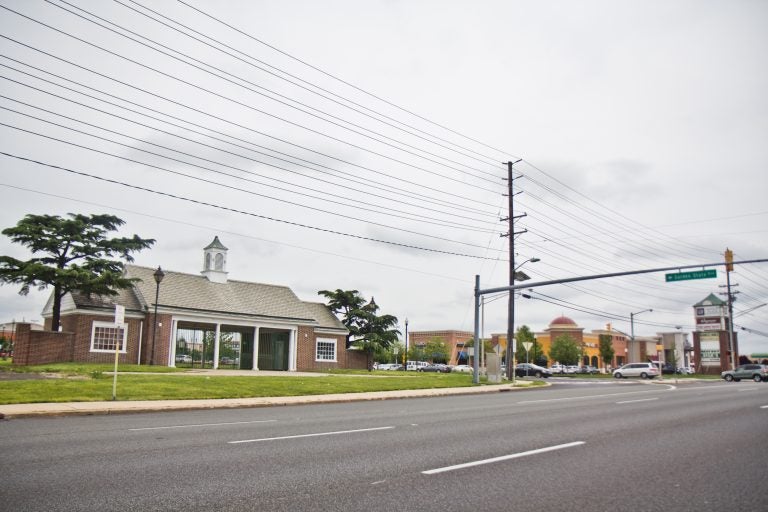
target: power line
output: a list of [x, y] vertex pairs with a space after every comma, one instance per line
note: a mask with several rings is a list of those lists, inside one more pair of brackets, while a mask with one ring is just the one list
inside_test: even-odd
[[438, 278], [466, 283], [471, 282], [467, 280], [420, 270], [363, 258], [355, 257], [342, 253], [337, 253], [288, 243], [284, 242], [227, 230], [220, 227], [207, 226], [186, 221], [148, 214], [144, 212], [117, 207], [111, 204], [103, 204], [62, 195], [49, 193], [8, 184], [0, 183], [0, 185], [12, 189], [70, 201], [109, 209], [115, 211], [119, 211], [171, 223], [205, 229], [215, 233], [224, 234], [265, 242], [324, 255], [351, 260], [373, 265], [391, 268]]
[[248, 38], [261, 44], [306, 66], [322, 74], [356, 90], [366, 95], [393, 107], [399, 110], [440, 128], [502, 154], [507, 155], [505, 151], [495, 148], [484, 143], [431, 120], [393, 103], [381, 97], [367, 91], [292, 55], [243, 31], [182, 0], [176, 0], [180, 3]]
[[231, 212], [295, 226], [357, 239], [429, 252], [478, 259], [494, 259], [475, 255], [446, 251], [362, 236], [348, 233], [277, 218], [236, 209], [219, 205], [145, 187], [135, 185], [55, 165], [1, 151], [0, 154], [9, 157], [85, 177], [159, 195]]
[[[0, 126], [5, 126], [9, 128], [52, 140], [97, 153], [135, 163], [175, 175], [237, 191], [265, 198], [315, 211], [390, 229], [397, 230], [407, 233], [456, 244], [482, 248], [474, 244], [399, 228], [380, 223], [362, 219], [286, 200], [272, 197], [264, 194], [203, 178], [176, 171], [93, 148], [79, 144], [0, 122]], [[65, 168], [60, 168], [71, 172], [75, 172]], [[38, 163], [42, 163], [33, 160], [29, 160]], [[90, 177], [94, 176], [83, 174]], [[122, 182], [115, 182], [121, 184]]]
[[[240, 76], [235, 75], [194, 57], [131, 30], [63, 0], [59, 1], [102, 21], [160, 47], [229, 76], [289, 101], [310, 109], [321, 114], [405, 146], [458, 165], [462, 165], [468, 168], [498, 179], [497, 175], [458, 162], [417, 147], [354, 123], [330, 113], [321, 110], [255, 83]], [[71, 14], [127, 39], [221, 79], [241, 87], [281, 104], [335, 125], [394, 148], [427, 160], [487, 181], [495, 182], [460, 169], [441, 163], [392, 145], [374, 137], [361, 133], [298, 108], [294, 105], [281, 101], [261, 92], [251, 89], [202, 67], [190, 63], [141, 41], [135, 39], [55, 3], [50, 0], [43, 0], [48, 3]]]
[[[483, 163], [496, 163], [498, 159], [484, 155], [475, 151], [396, 119], [352, 100], [288, 72], [233, 47], [225, 43], [158, 12], [134, 0], [128, 1], [174, 24], [230, 50], [244, 56], [251, 60], [278, 72], [274, 72], [252, 63], [173, 26], [149, 15], [118, 0], [113, 0], [118, 4], [207, 46], [238, 60], [274, 77], [287, 82], [306, 91], [382, 123], [448, 150], [453, 151]], [[486, 159], [488, 161], [482, 160], [404, 129], [400, 126], [404, 126], [440, 141]], [[351, 106], [352, 105], [397, 124], [393, 124]], [[346, 104], [316, 91], [321, 91], [350, 104]], [[285, 77], [287, 76], [302, 83], [297, 83]], [[307, 84], [310, 88], [301, 84]]]
[[[468, 183], [423, 167], [418, 166], [342, 139], [271, 113], [225, 95], [170, 74], [110, 50], [60, 29], [20, 13], [5, 6], [0, 5], [4, 9], [82, 43], [168, 78], [232, 103], [236, 105], [269, 117], [295, 127], [366, 152], [374, 155], [438, 177], [490, 192], [495, 192], [494, 190], [474, 184]], [[236, 82], [231, 83], [244, 87]], [[453, 169], [462, 172], [466, 172], [459, 169]], [[14, 43], [18, 41], [11, 39]]]
[[[315, 150], [266, 133], [248, 126], [230, 120], [150, 91], [73, 62], [4, 35], [0, 33], [0, 38], [6, 39], [24, 47], [77, 68], [130, 88], [180, 107], [227, 124], [312, 153], [370, 172], [390, 178], [404, 183], [465, 200], [467, 197], [443, 191], [437, 188], [423, 185], [374, 169]], [[14, 59], [4, 56], [4, 57], [37, 70], [101, 93], [147, 110], [203, 128], [202, 126], [139, 104], [70, 80]], [[227, 135], [235, 139], [251, 144], [253, 143]], [[272, 149], [278, 154], [287, 155]], [[263, 147], [256, 144], [253, 144], [258, 147]]]
[[[385, 213], [389, 216], [420, 222], [458, 229], [467, 229], [480, 232], [493, 233], [494, 231], [477, 227], [388, 208], [384, 211], [382, 206], [373, 205], [380, 210], [375, 210], [359, 204], [359, 202], [351, 204], [333, 200], [325, 196], [346, 199], [338, 195], [326, 192], [323, 197], [291, 190], [267, 183], [247, 179], [210, 168], [136, 147], [47, 120], [5, 107], [0, 106], [0, 108], [20, 115], [101, 140], [155, 156], [240, 180], [247, 181], [286, 192], [314, 199], [354, 208], [379, 214]], [[112, 130], [98, 126], [44, 109], [38, 109], [49, 113], [142, 143], [209, 162], [254, 176], [271, 180], [303, 189], [309, 189], [309, 187], [292, 183], [227, 164], [211, 160], [140, 139]], [[284, 171], [291, 172], [289, 169], [264, 162], [253, 160], [255, 161]], [[0, 98], [16, 101], [1, 94]], [[17, 102], [33, 108], [39, 108], [22, 102]], [[409, 214], [421, 218], [421, 219], [410, 217]], [[337, 214], [334, 212], [324, 211], [327, 213]], [[123, 157], [109, 154], [118, 158]]]

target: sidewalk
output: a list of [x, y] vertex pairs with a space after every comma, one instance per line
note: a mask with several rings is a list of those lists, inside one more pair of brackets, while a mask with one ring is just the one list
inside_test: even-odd
[[338, 403], [358, 401], [463, 395], [512, 391], [522, 389], [530, 385], [526, 381], [518, 380], [515, 388], [511, 383], [470, 387], [372, 392], [302, 396], [223, 399], [169, 400], [145, 401], [114, 401], [18, 404], [0, 405], [0, 419], [46, 416], [90, 415], [186, 410], [198, 410], [222, 408], [244, 408], [278, 406], [323, 403]]

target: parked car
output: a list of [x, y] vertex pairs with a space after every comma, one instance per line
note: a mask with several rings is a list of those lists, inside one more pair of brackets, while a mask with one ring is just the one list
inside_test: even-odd
[[178, 363], [192, 363], [192, 358], [190, 355], [186, 354], [177, 354], [175, 358], [175, 362]]
[[661, 373], [664, 374], [672, 374], [679, 373], [677, 370], [676, 366], [673, 364], [668, 362], [659, 364], [658, 362], [653, 363], [658, 367], [660, 366], [661, 368]]
[[221, 357], [219, 363], [221, 365], [235, 365], [239, 364], [239, 358], [225, 357]]
[[631, 377], [638, 377], [651, 379], [661, 374], [660, 373], [658, 368], [655, 363], [648, 362], [644, 363], [632, 363], [624, 365], [613, 372], [613, 376], [617, 379]]
[[589, 366], [584, 366], [580, 367], [580, 373], [589, 374], [595, 374], [599, 373], [599, 371], [597, 367], [591, 366], [587, 365]]
[[578, 366], [574, 365], [569, 365], [565, 367], [565, 372], [563, 373], [570, 374], [575, 374], [580, 372], [580, 370]]
[[555, 364], [551, 366], [550, 370], [553, 374], [557, 373], [561, 374], [565, 373], [566, 367], [566, 366], [558, 364]]
[[515, 374], [517, 377], [532, 376], [538, 378], [546, 378], [552, 375], [552, 372], [548, 369], [534, 364], [528, 363], [518, 363], [515, 368]]
[[423, 372], [430, 372], [447, 373], [451, 372], [451, 368], [444, 364], [429, 364], [429, 365], [418, 367], [416, 371]]
[[690, 366], [686, 367], [682, 367], [678, 368], [678, 373], [683, 374], [694, 374], [695, 370], [693, 366]]
[[473, 372], [473, 368], [467, 365], [457, 365], [452, 368], [453, 373], [454, 372], [458, 372], [469, 373]]
[[738, 382], [742, 379], [750, 379], [756, 382], [764, 381], [768, 381], [768, 365], [758, 364], [744, 364], [732, 370], [725, 371], [721, 373], [721, 378], [729, 382], [734, 381]]

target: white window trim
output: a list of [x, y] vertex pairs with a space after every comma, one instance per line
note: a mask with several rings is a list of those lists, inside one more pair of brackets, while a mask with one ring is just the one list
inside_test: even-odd
[[[92, 331], [90, 341], [90, 352], [101, 353], [113, 353], [116, 351], [112, 349], [94, 349], [95, 333], [97, 327], [108, 328], [114, 328], [117, 326], [112, 322], [107, 322], [93, 321], [92, 326]], [[118, 353], [127, 354], [127, 324], [123, 323], [118, 326], [118, 328], [122, 329], [123, 337], [121, 344], [122, 348]]]
[[[315, 362], [338, 362], [338, 340], [333, 338], [316, 338], [315, 351]], [[333, 346], [333, 359], [318, 358], [318, 344], [322, 342], [334, 345]]]

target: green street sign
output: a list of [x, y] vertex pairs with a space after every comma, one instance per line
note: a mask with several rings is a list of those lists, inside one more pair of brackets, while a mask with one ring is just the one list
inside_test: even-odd
[[707, 270], [684, 272], [673, 273], [669, 274], [665, 274], [666, 282], [674, 282], [678, 281], [699, 279], [712, 278], [717, 278], [717, 271], [714, 269], [707, 269]]

